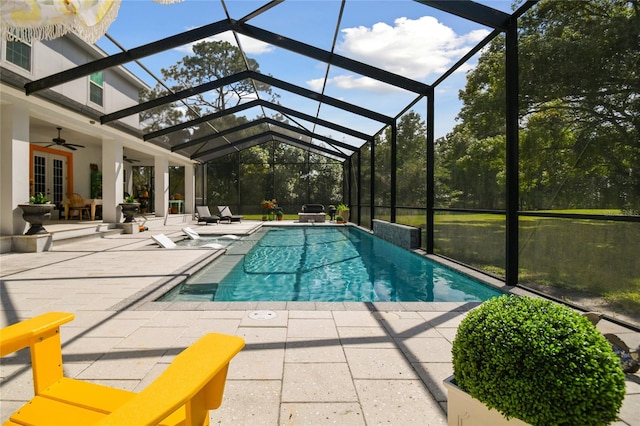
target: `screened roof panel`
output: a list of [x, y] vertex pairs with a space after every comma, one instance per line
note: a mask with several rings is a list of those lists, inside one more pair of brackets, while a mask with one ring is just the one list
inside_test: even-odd
[[[332, 44], [337, 21], [340, 13], [341, 3], [337, 1], [284, 1], [266, 12], [252, 19], [248, 23], [319, 48], [330, 51]], [[227, 2], [229, 4], [238, 2]], [[291, 19], [292, 15], [296, 18]]]
[[[294, 125], [302, 120], [309, 124], [299, 134], [305, 137], [314, 130], [319, 143], [325, 143], [318, 135], [327, 136], [358, 146], [378, 132], [419, 97], [431, 93], [430, 83], [441, 83], [443, 74], [447, 76], [447, 84], [436, 88], [438, 99], [456, 96], [465, 72], [476, 60], [471, 59], [455, 72], [450, 68], [471, 49], [477, 49], [493, 29], [505, 30], [510, 6], [510, 0], [476, 2], [465, 0], [453, 2], [422, 0], [415, 1], [395, 0], [252, 1], [190, 1], [164, 6], [142, 2], [123, 2], [118, 18], [108, 32], [120, 47], [103, 40], [99, 44], [110, 56], [28, 84], [26, 88], [28, 94], [86, 76], [98, 70], [120, 65], [141, 69], [132, 60], [138, 60], [152, 75], [143, 72], [139, 76], [153, 87], [162, 72], [190, 53], [193, 44], [203, 40], [224, 40], [236, 45], [236, 36], [244, 57], [257, 61], [261, 75], [247, 77], [264, 85], [265, 75], [274, 77], [273, 92], [280, 95], [277, 106], [267, 103], [273, 100], [267, 94], [250, 90], [244, 94], [244, 101], [255, 102], [251, 107], [235, 108], [236, 99], [230, 98], [225, 111], [236, 113], [235, 123], [262, 117], [283, 116]], [[226, 128], [217, 122], [223, 115], [206, 116], [209, 110], [191, 116], [205, 115], [196, 122], [185, 122], [180, 126], [164, 126], [164, 131], [146, 133], [144, 139], [192, 156], [197, 144], [187, 144], [190, 140]], [[445, 121], [452, 123], [457, 111], [437, 109], [435, 122]], [[118, 118], [125, 111], [118, 111], [100, 119], [103, 125]], [[147, 15], [151, 7], [155, 10], [153, 22], [138, 19]], [[212, 98], [215, 92], [208, 88], [203, 94]], [[189, 82], [192, 87], [208, 81]], [[131, 31], [132, 22], [136, 22], [136, 31]], [[148, 103], [137, 108], [149, 108]]]

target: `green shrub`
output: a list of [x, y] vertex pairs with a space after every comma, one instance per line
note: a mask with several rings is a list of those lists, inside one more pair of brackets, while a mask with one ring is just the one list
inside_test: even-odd
[[513, 296], [503, 296], [488, 301], [469, 313], [460, 325], [452, 347], [454, 375], [457, 385], [490, 408], [494, 408], [508, 418], [515, 417], [533, 425], [602, 425], [615, 421], [625, 394], [625, 377], [617, 357], [604, 337], [585, 317], [565, 306], [547, 300]]
[[42, 193], [38, 193], [29, 198], [29, 203], [32, 204], [45, 204], [49, 202], [49, 201]]
[[135, 203], [136, 201], [135, 197], [131, 195], [124, 197], [124, 202], [129, 203]]

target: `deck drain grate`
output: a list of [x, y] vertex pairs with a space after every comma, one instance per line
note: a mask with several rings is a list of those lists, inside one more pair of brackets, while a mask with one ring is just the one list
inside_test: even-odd
[[269, 320], [274, 318], [277, 316], [276, 312], [272, 311], [255, 311], [248, 314], [249, 318], [256, 320]]

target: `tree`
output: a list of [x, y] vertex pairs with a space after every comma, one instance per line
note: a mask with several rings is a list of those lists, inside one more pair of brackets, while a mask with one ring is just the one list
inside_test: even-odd
[[526, 61], [521, 69], [523, 113], [529, 114], [550, 109], [565, 110], [583, 154], [575, 166], [583, 171], [583, 181], [590, 181], [592, 186], [586, 193], [585, 203], [595, 207], [623, 207], [640, 208], [640, 59], [640, 3], [636, 0], [599, 0], [568, 2], [544, 0], [520, 20], [521, 36], [520, 50]]
[[539, 208], [550, 209], [561, 206], [571, 205], [572, 201], [568, 199], [574, 191], [566, 191], [562, 194], [558, 193], [558, 188], [573, 188], [576, 184], [576, 177], [572, 165], [578, 161], [580, 152], [576, 153], [574, 149], [576, 145], [576, 135], [571, 131], [565, 111], [558, 109], [532, 113], [528, 120], [527, 127], [520, 132], [520, 207], [523, 211]]
[[[401, 117], [397, 126], [397, 191], [396, 202], [398, 206], [407, 206], [426, 207], [426, 146], [427, 130], [425, 122], [419, 114], [414, 111], [411, 111]], [[389, 128], [386, 134], [387, 139], [391, 137]]]
[[[259, 64], [253, 59], [244, 57], [239, 49], [227, 42], [221, 41], [204, 41], [193, 46], [193, 55], [186, 56], [176, 64], [162, 70], [164, 79], [174, 83], [174, 90], [180, 90], [199, 85], [238, 73], [246, 70], [259, 71]], [[223, 110], [229, 106], [237, 105], [245, 98], [256, 95], [256, 91], [272, 94], [270, 86], [258, 81], [243, 80], [214, 89], [214, 94], [201, 93], [189, 98], [189, 103], [196, 111], [207, 112]]]
[[[247, 58], [246, 62], [239, 48], [223, 41], [204, 41], [193, 46], [193, 55], [188, 55], [170, 67], [161, 70], [163, 79], [173, 92], [184, 90], [239, 73], [248, 69], [259, 72], [259, 64], [253, 59]], [[275, 99], [271, 86], [258, 81], [244, 79], [218, 88], [212, 92], [206, 92], [193, 95], [178, 102], [154, 108], [141, 113], [141, 121], [145, 126], [145, 131], [151, 131], [177, 124], [185, 119], [192, 119], [207, 114], [224, 110], [230, 106], [236, 105], [248, 98], [256, 97], [261, 92]], [[155, 88], [141, 93], [141, 100], [145, 101], [169, 94], [167, 90], [162, 84], [157, 84]], [[201, 127], [206, 134], [210, 134], [213, 130], [205, 124]], [[171, 136], [174, 140], [180, 137]]]
[[[548, 194], [543, 197], [524, 195], [527, 208], [549, 208], [551, 202], [555, 208], [581, 207], [585, 208], [620, 207], [640, 208], [640, 70], [640, 5], [639, 1], [609, 0], [596, 0], [573, 2], [542, 0], [519, 20], [520, 112], [522, 128], [520, 166], [530, 178], [520, 189], [528, 191], [536, 188]], [[486, 139], [505, 134], [504, 38], [498, 36], [482, 54], [476, 68], [469, 73], [466, 86], [460, 95], [464, 105], [459, 115], [462, 122], [440, 145], [444, 147], [449, 143], [459, 144], [461, 131], [471, 153], [473, 144], [486, 144]], [[563, 151], [552, 160], [544, 149], [531, 149], [535, 145]], [[490, 176], [490, 164], [485, 164], [483, 175]], [[454, 186], [450, 189], [471, 193], [467, 188]], [[478, 173], [475, 168], [466, 168], [468, 173]], [[534, 170], [542, 174], [537, 178], [533, 176]], [[467, 178], [464, 184], [473, 184]], [[474, 197], [481, 195], [474, 191]]]

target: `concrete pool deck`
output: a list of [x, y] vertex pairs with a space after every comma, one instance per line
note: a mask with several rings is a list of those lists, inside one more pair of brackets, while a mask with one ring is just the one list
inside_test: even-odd
[[[182, 236], [181, 225], [168, 225], [137, 234], [108, 236], [104, 238], [81, 239], [55, 244], [53, 251], [41, 253], [11, 253], [0, 256], [2, 326], [49, 311], [72, 311], [77, 319], [61, 327], [65, 373], [69, 376], [129, 390], [141, 390], [164, 369], [174, 356], [206, 332], [218, 332], [243, 336], [247, 346], [231, 362], [222, 408], [211, 412], [211, 424], [242, 425], [288, 425], [339, 424], [343, 425], [406, 424], [443, 425], [447, 423], [445, 390], [441, 380], [452, 374], [451, 345], [461, 319], [476, 303], [404, 303], [220, 302], [181, 302], [149, 303], [145, 298], [164, 280], [183, 277], [186, 269], [199, 259], [212, 253], [211, 249], [161, 250], [149, 236], [160, 232], [172, 237]], [[28, 351], [22, 351], [17, 355], [2, 358], [0, 408], [2, 421], [32, 396], [33, 391]], [[620, 414], [620, 425], [640, 425], [640, 375], [627, 375], [627, 396]], [[260, 222], [243, 221], [229, 225], [190, 226], [202, 233], [241, 234], [260, 226]], [[598, 326], [606, 332], [624, 333], [624, 341], [639, 343], [638, 335], [612, 323], [602, 322]], [[252, 313], [269, 310], [277, 314], [270, 319], [253, 319]]]

